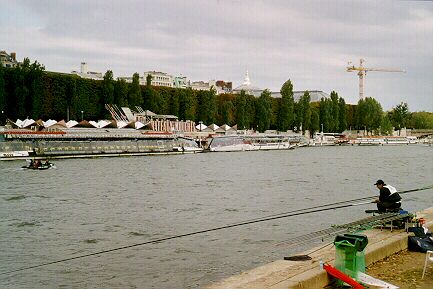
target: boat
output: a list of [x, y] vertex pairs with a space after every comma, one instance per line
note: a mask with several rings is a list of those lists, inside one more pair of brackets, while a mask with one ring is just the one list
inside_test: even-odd
[[40, 170], [46, 170], [51, 168], [55, 168], [54, 164], [50, 162], [47, 160], [44, 162], [43, 162], [39, 160], [33, 161], [35, 160], [31, 160], [28, 165], [24, 166], [22, 166], [23, 169]]
[[142, 131], [128, 128], [116, 129], [105, 128], [101, 129], [93, 128], [66, 128], [59, 130], [52, 130], [37, 131], [26, 129], [4, 129], [0, 131], [0, 160], [28, 159], [29, 157], [46, 158], [64, 158], [85, 157], [108, 156], [147, 155], [150, 154], [173, 154], [196, 153], [203, 151], [194, 140], [186, 138], [181, 135], [169, 132]]
[[316, 133], [313, 138], [311, 144], [313, 146], [335, 146], [337, 143], [337, 139], [334, 135], [324, 134], [323, 132], [321, 133]]
[[208, 147], [209, 151], [214, 152], [224, 152], [247, 151], [256, 151], [263, 150], [261, 151], [274, 150], [281, 150], [294, 149], [294, 145], [291, 145], [288, 137], [283, 135], [263, 134], [259, 134], [255, 135], [238, 135], [216, 136], [212, 137], [208, 142], [209, 143]]
[[357, 144], [361, 146], [373, 146], [394, 145], [402, 145], [417, 144], [418, 140], [416, 136], [378, 136], [373, 136], [369, 137], [364, 137], [358, 138], [352, 141], [352, 144]]

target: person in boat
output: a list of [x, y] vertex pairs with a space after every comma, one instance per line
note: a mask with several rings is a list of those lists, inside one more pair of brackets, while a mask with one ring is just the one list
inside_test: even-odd
[[380, 193], [379, 198], [378, 198], [372, 202], [377, 203], [377, 206], [379, 213], [392, 212], [397, 212], [400, 210], [401, 206], [401, 198], [397, 191], [393, 186], [387, 185], [385, 184], [383, 180], [377, 180], [377, 181], [374, 185], [379, 189]]
[[33, 165], [34, 168], [39, 168], [42, 164], [40, 160], [36, 160]]
[[46, 159], [44, 163], [44, 166], [50, 166], [50, 163], [48, 159]]

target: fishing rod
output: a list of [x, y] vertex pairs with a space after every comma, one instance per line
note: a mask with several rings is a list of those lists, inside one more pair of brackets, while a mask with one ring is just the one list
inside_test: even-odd
[[[377, 197], [377, 195], [373, 195], [375, 196], [371, 196], [354, 199], [343, 201], [325, 204], [307, 208], [299, 209], [287, 212], [283, 212], [275, 214], [265, 216], [258, 218], [250, 219], [250, 221], [256, 220], [260, 220], [264, 218], [267, 218], [286, 214], [290, 213], [307, 211], [313, 209], [324, 208], [330, 206], [341, 204], [349, 203], [367, 200], [372, 199]], [[415, 189], [413, 189], [397, 192], [400, 194], [404, 194], [419, 191], [431, 189], [433, 188], [433, 185]], [[371, 203], [370, 201], [368, 202], [362, 202], [356, 205], [362, 205], [366, 204]]]
[[[332, 204], [325, 205], [302, 209], [304, 211], [297, 210], [280, 214], [278, 215], [264, 217], [260, 219], [247, 220], [239, 223], [226, 225], [218, 227], [182, 234], [167, 237], [129, 245], [81, 255], [58, 260], [25, 267], [0, 273], [0, 275], [5, 275], [50, 265], [93, 256], [136, 247], [150, 244], [154, 244], [170, 240], [211, 232], [257, 223], [295, 216], [307, 214], [350, 207], [366, 204], [371, 202], [366, 202], [346, 204], [339, 204], [342, 202], [337, 202], [335, 206], [331, 206]], [[433, 188], [433, 185], [427, 187], [401, 192], [402, 193], [429, 189]], [[373, 197], [366, 197], [364, 198], [355, 199], [352, 201], [357, 201]], [[327, 208], [323, 206], [330, 206]], [[343, 202], [349, 202], [348, 200]]]

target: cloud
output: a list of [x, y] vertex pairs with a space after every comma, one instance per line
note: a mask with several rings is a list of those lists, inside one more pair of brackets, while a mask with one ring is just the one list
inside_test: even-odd
[[277, 91], [289, 77], [294, 84], [295, 89], [316, 89], [328, 92], [335, 90], [349, 102], [357, 103], [358, 81], [356, 74], [345, 72], [347, 61], [358, 63], [360, 58], [366, 59], [366, 66], [403, 69], [408, 72], [403, 75], [379, 72], [368, 74], [366, 82], [366, 94], [377, 98], [387, 110], [402, 101], [408, 102], [411, 109], [416, 110], [425, 109], [433, 111], [432, 89], [433, 65], [433, 5], [426, 1], [347, 1], [193, 1], [109, 1], [49, 1], [9, 1], [2, 5], [0, 35], [1, 48], [38, 60], [50, 70], [68, 72], [78, 68], [80, 62], [86, 60], [93, 71], [104, 71], [110, 69], [118, 76], [151, 70], [159, 70], [174, 74], [182, 74], [193, 80], [223, 79], [240, 85], [247, 68], [255, 85]]

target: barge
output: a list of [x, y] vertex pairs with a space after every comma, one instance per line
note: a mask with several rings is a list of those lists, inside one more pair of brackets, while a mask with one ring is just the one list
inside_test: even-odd
[[9, 160], [35, 158], [63, 158], [86, 157], [111, 156], [145, 155], [154, 154], [172, 154], [197, 153], [203, 151], [194, 140], [182, 136], [174, 133], [166, 132], [142, 131], [134, 129], [117, 129], [69, 128], [52, 131], [37, 131], [25, 129], [14, 129], [2, 128], [0, 131], [0, 160]]

